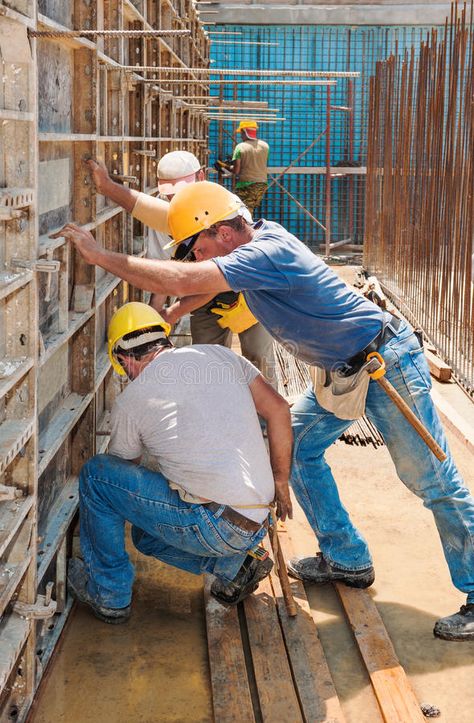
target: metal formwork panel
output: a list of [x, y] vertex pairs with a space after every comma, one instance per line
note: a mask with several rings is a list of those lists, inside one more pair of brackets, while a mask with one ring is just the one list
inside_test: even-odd
[[[119, 66], [133, 64], [186, 66], [188, 62], [207, 64], [208, 44], [190, 0], [143, 0], [134, 3], [129, 0], [48, 0], [0, 2], [0, 52], [3, 65], [0, 104], [0, 720], [24, 720], [73, 602], [66, 591], [66, 562], [74, 543], [78, 500], [77, 477], [83, 463], [94, 453], [106, 450], [110, 409], [120, 385], [106, 355], [106, 327], [115, 309], [130, 298], [141, 299], [144, 294], [99, 269], [90, 268], [64, 239], [49, 237], [69, 220], [86, 226], [107, 249], [144, 254], [145, 227], [95, 191], [85, 159], [102, 157], [110, 172], [143, 192], [157, 193], [156, 167], [160, 153], [183, 146], [197, 152], [204, 148], [206, 121], [195, 109], [173, 115], [173, 101], [160, 77], [147, 84], [153, 74], [128, 72]], [[150, 30], [194, 28], [194, 36], [168, 38], [67, 35], [67, 30]], [[203, 87], [189, 79], [194, 95]], [[166, 137], [161, 124], [167, 118]]]

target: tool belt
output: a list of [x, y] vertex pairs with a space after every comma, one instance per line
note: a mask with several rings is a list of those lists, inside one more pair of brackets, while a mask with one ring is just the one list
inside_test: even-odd
[[[230, 507], [226, 505], [221, 513], [221, 517], [227, 520], [243, 530], [246, 531], [256, 532], [263, 527], [268, 527], [268, 517], [261, 523], [259, 523], [246, 517]], [[210, 502], [202, 504], [213, 512], [216, 512], [223, 506], [215, 502]]]
[[352, 357], [341, 367], [333, 371], [326, 370], [316, 367], [310, 367], [310, 373], [316, 398], [320, 405], [340, 419], [347, 420], [354, 420], [362, 417], [365, 413], [366, 398], [370, 381], [366, 368], [371, 362], [367, 360], [367, 355], [379, 349], [397, 333], [401, 320], [391, 314], [391, 318], [385, 320], [381, 331], [369, 345]]
[[345, 375], [350, 376], [358, 372], [363, 365], [368, 354], [374, 351], [376, 351], [387, 343], [392, 338], [396, 335], [401, 324], [401, 319], [390, 313], [390, 318], [384, 321], [384, 325], [381, 331], [369, 345], [348, 360], [344, 368], [346, 370]]

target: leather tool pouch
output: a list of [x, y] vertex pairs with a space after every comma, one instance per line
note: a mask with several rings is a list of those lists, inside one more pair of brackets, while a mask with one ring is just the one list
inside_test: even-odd
[[338, 371], [329, 371], [316, 367], [311, 367], [310, 371], [316, 398], [320, 405], [340, 419], [347, 420], [354, 420], [364, 415], [367, 394], [370, 378], [365, 369], [369, 362], [364, 364], [355, 374], [348, 376]]

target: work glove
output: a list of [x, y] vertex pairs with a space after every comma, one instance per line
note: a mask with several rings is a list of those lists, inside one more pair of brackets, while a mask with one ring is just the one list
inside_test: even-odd
[[238, 334], [250, 328], [259, 322], [257, 320], [248, 307], [243, 294], [239, 293], [236, 302], [230, 305], [223, 304], [219, 307], [210, 308], [211, 313], [215, 314], [220, 317], [217, 322], [221, 328], [228, 328], [234, 333]]

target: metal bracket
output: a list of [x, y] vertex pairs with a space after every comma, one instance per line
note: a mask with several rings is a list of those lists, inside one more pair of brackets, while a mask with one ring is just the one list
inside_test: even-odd
[[50, 298], [52, 275], [54, 273], [58, 273], [60, 269], [60, 261], [51, 259], [40, 259], [33, 261], [17, 258], [11, 258], [10, 265], [14, 268], [18, 268], [27, 269], [33, 272], [44, 273], [48, 275], [45, 292], [44, 301], [49, 302]]
[[111, 177], [113, 180], [117, 180], [123, 182], [127, 182], [136, 185], [138, 184], [139, 180], [137, 177], [138, 176], [130, 175], [116, 174], [112, 174]]
[[133, 150], [132, 153], [136, 155], [140, 155], [149, 157], [154, 158], [156, 157], [156, 150], [154, 149], [141, 149], [137, 150]]
[[16, 601], [13, 606], [13, 612], [27, 619], [43, 620], [51, 617], [56, 613], [57, 602], [51, 599], [54, 583], [52, 581], [47, 584], [46, 588], [45, 595], [38, 595], [36, 603], [30, 604]]

